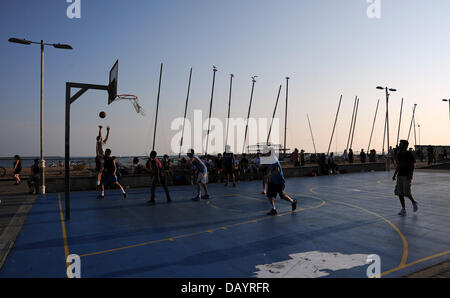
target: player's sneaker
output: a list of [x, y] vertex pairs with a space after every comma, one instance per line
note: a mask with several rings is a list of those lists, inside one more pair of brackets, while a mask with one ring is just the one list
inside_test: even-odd
[[192, 201], [193, 201], [197, 202], [201, 200], [200, 196], [198, 196], [193, 198], [192, 197]]
[[128, 194], [126, 193], [123, 194], [124, 199], [127, 199], [128, 198]]
[[397, 214], [401, 216], [406, 216], [406, 211], [407, 210], [403, 209]]
[[96, 197], [98, 198], [96, 199], [99, 199], [100, 200], [105, 198], [104, 195], [100, 195]]
[[148, 204], [151, 205], [155, 205], [155, 201], [156, 200], [152, 199], [148, 201]]
[[205, 195], [201, 198], [204, 200], [209, 200], [210, 198], [211, 197], [207, 194], [208, 195]]
[[292, 211], [295, 211], [297, 207], [297, 200], [294, 200], [292, 204]]
[[236, 187], [236, 183], [233, 183], [233, 187]]
[[418, 211], [418, 203], [416, 202], [417, 203], [413, 203], [413, 211], [416, 212]]
[[277, 210], [276, 209], [272, 209], [268, 214], [267, 212], [267, 215], [272, 216], [274, 216], [278, 214]]

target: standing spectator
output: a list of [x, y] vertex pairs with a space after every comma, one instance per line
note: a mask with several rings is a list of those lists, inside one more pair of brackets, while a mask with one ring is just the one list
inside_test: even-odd
[[233, 185], [234, 188], [236, 185], [235, 171], [236, 167], [236, 160], [235, 156], [232, 151], [231, 153], [231, 148], [228, 144], [225, 151], [223, 155], [224, 163], [224, 170], [226, 177], [226, 182], [225, 186], [227, 187], [229, 184], [230, 176], [231, 174]]
[[245, 179], [248, 169], [249, 165], [249, 161], [248, 161], [246, 153], [243, 153], [239, 166], [240, 170], [240, 175]]
[[170, 160], [168, 155], [164, 155], [163, 157], [163, 161], [162, 162], [164, 174], [168, 184], [171, 185], [173, 185], [173, 176], [172, 167], [172, 163]]
[[305, 151], [302, 149], [300, 152], [300, 162], [301, 166], [305, 166], [306, 160], [305, 155]]
[[132, 166], [131, 168], [131, 172], [133, 176], [136, 172], [139, 166], [139, 159], [140, 158], [136, 157], [133, 160]]
[[21, 159], [19, 155], [15, 155], [14, 158], [15, 160], [13, 166], [13, 173], [14, 177], [16, 180], [15, 185], [17, 185], [21, 183], [20, 174], [22, 170], [22, 164]]
[[37, 195], [39, 192], [40, 171], [39, 163], [39, 159], [35, 159], [34, 162], [33, 166], [31, 168], [31, 173], [29, 181], [28, 180], [29, 192], [30, 194]]
[[343, 161], [344, 163], [348, 161], [348, 154], [347, 149], [345, 149], [342, 157], [343, 159]]
[[433, 161], [434, 155], [434, 151], [431, 145], [429, 145], [427, 149], [428, 161], [428, 165], [432, 165], [431, 164]]
[[216, 182], [218, 182], [222, 183], [223, 181], [223, 158], [221, 153], [220, 152], [217, 156], [217, 158], [215, 161], [215, 177]]
[[350, 147], [348, 155], [348, 159], [349, 163], [353, 163], [354, 159], [354, 154], [352, 149]]
[[366, 158], [367, 156], [365, 152], [364, 153], [364, 149], [361, 149], [360, 158], [361, 163], [366, 163]]
[[298, 167], [300, 165], [299, 160], [299, 152], [297, 148], [295, 148], [295, 149], [291, 155], [291, 160], [294, 165], [294, 167]]
[[443, 158], [445, 161], [448, 157], [447, 156], [447, 151], [444, 147], [443, 150]]
[[372, 149], [373, 150], [370, 150], [369, 158], [369, 162], [374, 163], [376, 162], [376, 150]]
[[330, 173], [331, 174], [335, 174], [337, 171], [337, 166], [334, 160], [334, 154], [335, 153], [331, 152], [328, 158], [328, 166]]

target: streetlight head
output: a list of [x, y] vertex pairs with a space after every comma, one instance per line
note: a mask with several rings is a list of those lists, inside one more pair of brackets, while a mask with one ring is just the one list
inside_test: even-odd
[[389, 91], [394, 92], [398, 91], [395, 89], [389, 89]]
[[61, 44], [57, 43], [59, 44], [53, 44], [54, 48], [61, 49], [73, 50], [72, 46], [71, 46], [67, 44]]
[[377, 89], [382, 90], [386, 89], [380, 86], [379, 86], [377, 87], [375, 88]]
[[12, 38], [11, 38], [7, 40], [10, 42], [15, 43], [27, 45], [30, 45], [31, 43], [32, 42], [24, 39]]
[[450, 100], [444, 99], [441, 101], [446, 102]]

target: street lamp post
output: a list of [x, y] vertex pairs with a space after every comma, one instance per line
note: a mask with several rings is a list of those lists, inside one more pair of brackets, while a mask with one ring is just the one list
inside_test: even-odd
[[35, 42], [23, 39], [14, 38], [10, 38], [8, 41], [12, 43], [15, 43], [24, 45], [39, 44], [41, 48], [41, 68], [40, 91], [40, 156], [42, 172], [42, 179], [40, 193], [45, 194], [46, 193], [45, 184], [45, 170], [46, 164], [45, 166], [44, 151], [44, 127], [43, 123], [44, 115], [44, 104], [43, 106], [44, 96], [43, 90], [44, 88], [44, 46], [52, 46], [57, 49], [62, 49], [71, 50], [73, 49], [70, 45], [66, 44], [52, 44], [46, 43], [42, 40], [39, 42]]
[[378, 86], [377, 89], [380, 90], [385, 90], [386, 96], [386, 111], [385, 132], [387, 136], [387, 161], [386, 159], [387, 165], [387, 170], [390, 171], [390, 146], [389, 123], [389, 99], [390, 93], [388, 92], [395, 92], [398, 90], [391, 88]]

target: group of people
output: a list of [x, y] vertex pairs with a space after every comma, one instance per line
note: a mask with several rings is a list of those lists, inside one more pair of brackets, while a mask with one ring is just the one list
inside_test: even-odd
[[[107, 126], [107, 133], [104, 140], [102, 136], [102, 126], [99, 126], [99, 133], [96, 139], [96, 163], [98, 199], [105, 199], [105, 185], [116, 185], [122, 192], [124, 199], [128, 198], [128, 195], [118, 180], [118, 170], [116, 158], [110, 154], [112, 153], [111, 149], [105, 149], [110, 133], [110, 128]], [[285, 192], [285, 181], [281, 165], [276, 158], [273, 163], [267, 166], [263, 181], [263, 193], [268, 197], [271, 208], [268, 214], [272, 216], [278, 213], [274, 201], [278, 194], [281, 199], [291, 202], [292, 211], [295, 211], [297, 207], [297, 200], [291, 198]], [[149, 201], [149, 205], [155, 205], [156, 193], [157, 186], [160, 185], [164, 190], [166, 196], [167, 204], [172, 202], [168, 185], [168, 178], [167, 171], [170, 167], [170, 162], [167, 155], [164, 156], [164, 160], [162, 163], [157, 157], [157, 152], [152, 150], [143, 170], [151, 175], [151, 192]], [[204, 161], [196, 155], [194, 149], [190, 149], [187, 153], [188, 158], [188, 162], [194, 172], [196, 191], [196, 196], [191, 200], [197, 202], [204, 200], [209, 200], [210, 196], [208, 190], [208, 168]], [[237, 168], [237, 159], [228, 146], [223, 154], [219, 154], [215, 164], [215, 168], [218, 174], [223, 174], [227, 177], [225, 186], [229, 186], [230, 180], [234, 188], [236, 185], [235, 172]], [[253, 162], [258, 171], [262, 168], [260, 152]], [[241, 167], [249, 168], [248, 161], [244, 155], [240, 161]], [[139, 160], [135, 158], [133, 162], [132, 172], [134, 173], [139, 167]]]

